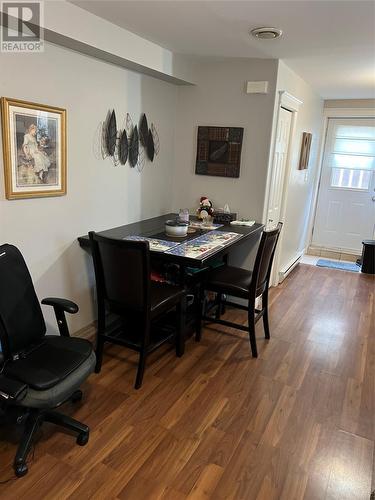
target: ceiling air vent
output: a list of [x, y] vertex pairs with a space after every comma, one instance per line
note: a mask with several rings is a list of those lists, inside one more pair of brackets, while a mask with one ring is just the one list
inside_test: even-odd
[[261, 28], [256, 28], [251, 30], [250, 33], [255, 37], [261, 39], [274, 39], [279, 38], [282, 34], [282, 30], [272, 27], [259, 27]]

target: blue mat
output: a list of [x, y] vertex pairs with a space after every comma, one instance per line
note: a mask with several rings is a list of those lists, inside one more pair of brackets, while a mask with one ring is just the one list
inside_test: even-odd
[[316, 266], [342, 270], [346, 271], [355, 272], [359, 272], [360, 268], [356, 263], [352, 263], [340, 262], [329, 260], [323, 259], [319, 259], [316, 264]]

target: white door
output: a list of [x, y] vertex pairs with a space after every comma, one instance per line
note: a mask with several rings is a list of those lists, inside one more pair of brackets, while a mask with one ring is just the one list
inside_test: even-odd
[[269, 228], [273, 227], [280, 221], [281, 206], [283, 195], [285, 176], [286, 162], [287, 158], [291, 126], [292, 112], [280, 107], [279, 116], [276, 134], [276, 140], [273, 165], [272, 177], [271, 181], [268, 207], [267, 220]]
[[355, 253], [361, 253], [362, 239], [370, 239], [374, 238], [375, 220], [375, 118], [359, 119], [350, 119], [329, 119], [322, 169], [312, 243], [325, 248], [342, 250]]

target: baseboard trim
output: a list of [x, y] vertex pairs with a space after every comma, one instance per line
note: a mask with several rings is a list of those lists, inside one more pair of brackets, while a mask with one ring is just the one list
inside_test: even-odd
[[281, 283], [299, 263], [302, 257], [304, 252], [303, 251], [298, 253], [297, 252], [296, 256], [291, 259], [286, 266], [283, 267], [279, 272], [279, 283]]

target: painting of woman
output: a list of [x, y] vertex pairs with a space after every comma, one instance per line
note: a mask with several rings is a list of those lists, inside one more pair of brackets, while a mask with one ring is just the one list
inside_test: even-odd
[[37, 127], [33, 122], [29, 127], [24, 137], [22, 148], [24, 154], [27, 160], [33, 160], [33, 165], [34, 173], [39, 177], [42, 182], [46, 182], [47, 176], [44, 174], [48, 173], [48, 170], [51, 165], [51, 162], [49, 158], [47, 153], [41, 149], [42, 147], [37, 141]]

